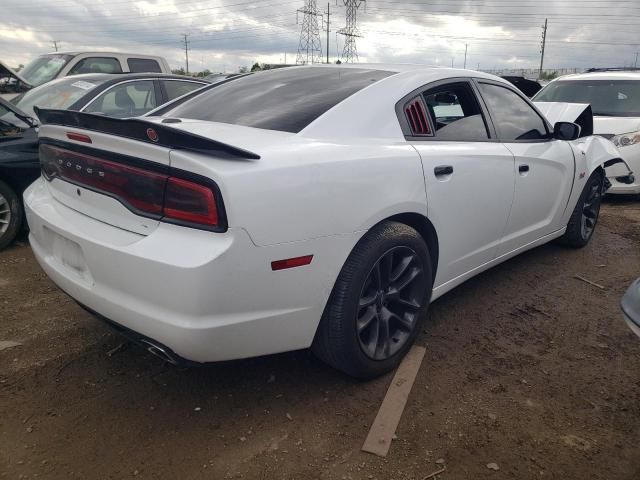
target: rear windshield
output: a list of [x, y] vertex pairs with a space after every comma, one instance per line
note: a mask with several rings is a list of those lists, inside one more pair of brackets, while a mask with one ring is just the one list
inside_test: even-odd
[[591, 104], [594, 116], [606, 116], [633, 117], [640, 116], [640, 81], [628, 80], [563, 80], [551, 83], [536, 95], [534, 100], [538, 102], [562, 102]]
[[285, 68], [248, 75], [217, 86], [187, 101], [164, 115], [167, 116], [203, 120], [297, 133], [329, 109], [360, 90], [390, 75], [394, 72], [354, 68], [326, 67], [314, 67], [312, 68]]

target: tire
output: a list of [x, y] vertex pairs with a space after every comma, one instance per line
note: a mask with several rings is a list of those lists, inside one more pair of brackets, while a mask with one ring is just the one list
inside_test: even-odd
[[335, 368], [351, 376], [364, 379], [378, 376], [393, 370], [411, 347], [419, 330], [420, 322], [427, 312], [432, 290], [432, 267], [428, 247], [416, 230], [404, 224], [387, 221], [373, 228], [357, 244], [349, 256], [340, 273], [330, 296], [312, 346], [313, 352], [324, 361]]
[[22, 204], [17, 194], [4, 182], [0, 179], [0, 250], [4, 249], [13, 242], [22, 225], [23, 214], [23, 209]]
[[560, 243], [571, 248], [582, 248], [588, 244], [595, 230], [599, 214], [603, 191], [603, 186], [604, 178], [602, 172], [596, 170], [588, 180], [575, 206], [567, 226], [566, 232], [559, 240]]

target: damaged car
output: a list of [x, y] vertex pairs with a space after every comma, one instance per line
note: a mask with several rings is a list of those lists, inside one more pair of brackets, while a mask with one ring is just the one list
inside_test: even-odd
[[640, 72], [617, 69], [603, 69], [586, 73], [563, 76], [551, 82], [534, 97], [534, 102], [565, 102], [591, 105], [593, 113], [593, 133], [613, 141], [627, 165], [619, 164], [607, 168], [607, 174], [612, 184], [608, 194], [640, 194], [640, 177], [629, 183], [627, 167], [636, 173], [640, 171]]
[[553, 123], [513, 85], [501, 78], [475, 71], [414, 66], [356, 65], [294, 67], [246, 75], [192, 96], [159, 116], [131, 119], [107, 118], [83, 112], [39, 108], [41, 177], [23, 194], [34, 255], [49, 277], [83, 307], [170, 363], [187, 364], [246, 358], [309, 347], [328, 364], [354, 377], [373, 378], [395, 368], [413, 344], [431, 302], [470, 278], [522, 252], [554, 240], [577, 249], [588, 244], [596, 228], [602, 195], [606, 189], [605, 166], [621, 156], [614, 145], [602, 137], [585, 135], [569, 107]]

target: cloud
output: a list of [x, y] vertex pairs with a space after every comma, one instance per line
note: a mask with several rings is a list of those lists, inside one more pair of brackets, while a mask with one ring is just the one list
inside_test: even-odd
[[[545, 17], [549, 18], [548, 41], [544, 65], [550, 68], [630, 65], [635, 62], [637, 35], [640, 11], [633, 0], [571, 2], [559, 0], [436, 0], [416, 1], [368, 0], [358, 13], [359, 28], [363, 36], [356, 40], [361, 61], [436, 64], [462, 66], [466, 58], [468, 68], [537, 68], [540, 58], [539, 54], [541, 27]], [[58, 41], [63, 50], [115, 50], [164, 55], [174, 69], [184, 65], [183, 33], [189, 34], [191, 70], [233, 71], [256, 62], [295, 62], [302, 17], [296, 10], [303, 7], [303, 0], [215, 0], [211, 1], [177, 0], [108, 1], [98, 0], [3, 0], [0, 17], [0, 58], [11, 65], [24, 64], [36, 56], [53, 50], [53, 40]], [[345, 10], [341, 0], [339, 6], [331, 2], [331, 28], [329, 45], [332, 58], [341, 56], [343, 37], [335, 32], [345, 24]], [[322, 45], [325, 50], [326, 34], [321, 32]], [[323, 2], [319, 2], [319, 11], [327, 7]]]

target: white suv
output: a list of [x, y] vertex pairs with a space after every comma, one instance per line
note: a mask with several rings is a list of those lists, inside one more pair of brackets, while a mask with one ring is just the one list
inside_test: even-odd
[[29, 87], [35, 87], [55, 79], [69, 75], [89, 73], [171, 73], [170, 68], [166, 60], [162, 57], [128, 53], [114, 52], [56, 52], [38, 56], [17, 73], [11, 72], [15, 78]]
[[534, 97], [535, 102], [562, 102], [591, 104], [594, 117], [594, 133], [609, 139], [618, 147], [623, 157], [635, 175], [635, 180], [628, 184], [628, 172], [621, 163], [608, 168], [607, 175], [613, 184], [608, 193], [619, 194], [640, 194], [640, 71], [628, 71], [611, 69], [564, 76], [551, 82]]

